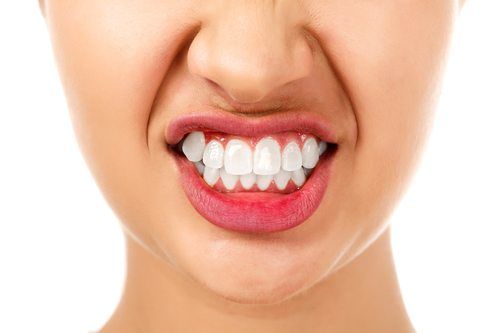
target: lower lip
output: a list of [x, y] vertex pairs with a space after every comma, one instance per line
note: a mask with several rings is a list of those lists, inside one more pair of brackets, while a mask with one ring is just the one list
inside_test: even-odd
[[228, 230], [249, 233], [268, 233], [282, 231], [293, 228], [305, 222], [318, 208], [326, 190], [329, 177], [329, 170], [336, 152], [329, 149], [322, 157], [303, 187], [296, 191], [288, 194], [257, 192], [223, 193], [217, 191], [208, 186], [198, 173], [192, 162], [178, 154], [173, 153], [180, 172], [180, 178], [183, 189], [194, 208], [208, 221], [217, 226]]

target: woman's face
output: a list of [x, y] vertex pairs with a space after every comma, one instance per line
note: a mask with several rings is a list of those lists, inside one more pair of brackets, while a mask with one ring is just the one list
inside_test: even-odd
[[102, 191], [132, 237], [177, 270], [220, 295], [239, 302], [269, 303], [283, 300], [309, 288], [356, 257], [374, 241], [387, 226], [387, 218], [404, 189], [424, 142], [457, 4], [456, 0], [283, 0], [279, 1], [211, 0], [48, 0], [43, 4], [77, 136], [86, 159]]

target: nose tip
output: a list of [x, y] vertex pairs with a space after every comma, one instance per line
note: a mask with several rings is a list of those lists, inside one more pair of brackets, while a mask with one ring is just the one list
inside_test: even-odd
[[285, 19], [263, 19], [256, 23], [238, 16], [234, 19], [225, 19], [221, 22], [212, 22], [200, 30], [193, 40], [188, 51], [188, 67], [190, 72], [215, 84], [230, 98], [239, 103], [256, 103], [263, 99], [272, 92], [288, 84], [308, 76], [311, 71], [313, 59], [311, 50], [304, 34], [300, 32], [296, 24]]

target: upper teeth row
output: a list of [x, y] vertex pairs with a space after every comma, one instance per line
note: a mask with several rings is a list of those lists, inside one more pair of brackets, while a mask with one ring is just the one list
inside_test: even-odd
[[282, 170], [292, 172], [301, 169], [302, 167], [310, 169], [314, 168], [319, 160], [319, 156], [326, 150], [327, 144], [322, 141], [318, 144], [315, 138], [310, 137], [305, 140], [301, 149], [294, 140], [286, 144], [282, 151], [279, 143], [271, 137], [262, 138], [255, 146], [255, 150], [253, 153], [251, 148], [245, 141], [237, 139], [232, 139], [227, 143], [225, 149], [222, 143], [216, 140], [212, 140], [206, 144], [204, 133], [196, 131], [189, 134], [182, 143], [182, 151], [188, 159], [193, 162], [198, 162], [202, 161], [205, 166], [214, 169], [224, 168], [225, 172], [232, 175], [246, 175], [252, 173], [265, 176], [278, 174]]

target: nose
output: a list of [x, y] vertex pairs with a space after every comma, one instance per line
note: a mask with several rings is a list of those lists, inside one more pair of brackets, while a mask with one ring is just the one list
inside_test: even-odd
[[290, 83], [310, 75], [313, 60], [312, 52], [302, 25], [304, 15], [298, 5], [298, 1], [273, 1], [222, 0], [210, 2], [210, 8], [200, 30], [193, 40], [188, 51], [188, 67], [191, 73], [218, 85], [230, 98], [241, 103], [254, 103], [263, 99], [272, 92]]

